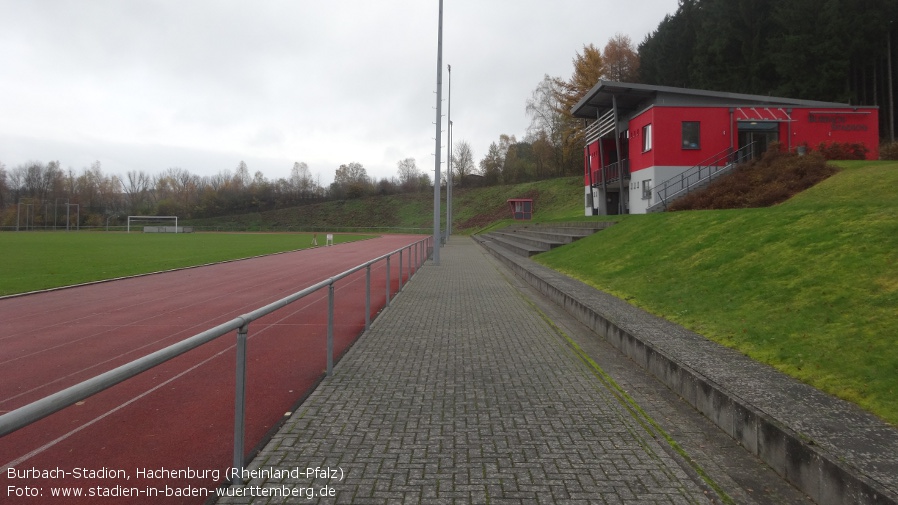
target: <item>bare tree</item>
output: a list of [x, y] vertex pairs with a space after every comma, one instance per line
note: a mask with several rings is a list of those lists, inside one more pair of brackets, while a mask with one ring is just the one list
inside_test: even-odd
[[24, 181], [26, 173], [26, 169], [22, 164], [10, 170], [7, 177], [8, 181], [8, 188], [10, 192], [10, 197], [11, 203], [17, 203], [22, 195], [22, 192], [24, 188]]
[[243, 189], [248, 187], [251, 183], [251, 179], [247, 165], [244, 161], [241, 160], [236, 169], [233, 179], [234, 186], [239, 189]]
[[0, 209], [4, 208], [8, 198], [9, 186], [8, 187], [6, 168], [4, 164], [0, 161]]
[[192, 211], [197, 203], [202, 183], [200, 177], [191, 173], [187, 170], [179, 167], [174, 167], [169, 169], [168, 173], [175, 191], [178, 196], [178, 201], [182, 211], [186, 217], [192, 216]]
[[562, 115], [563, 105], [561, 101], [563, 90], [558, 79], [545, 75], [543, 79], [532, 93], [530, 98], [526, 102], [526, 113], [530, 118], [531, 122], [528, 128], [528, 134], [532, 135], [539, 131], [545, 132], [550, 138], [559, 139], [564, 122]]
[[459, 186], [464, 186], [465, 178], [469, 175], [473, 174], [475, 170], [474, 154], [470, 145], [466, 140], [462, 140], [455, 143], [452, 156], [453, 164], [453, 171], [457, 182]]
[[48, 189], [47, 198], [63, 198], [65, 194], [64, 188], [65, 184], [64, 179], [64, 174], [59, 161], [50, 161], [47, 165], [45, 173], [45, 184]]
[[295, 162], [291, 172], [291, 176], [289, 181], [291, 189], [295, 192], [295, 198], [308, 198], [314, 194], [315, 182], [311, 175], [308, 165], [304, 162]]
[[[605, 72], [605, 66], [600, 51], [591, 44], [584, 46], [582, 54], [578, 52], [573, 60], [574, 71], [569, 81], [545, 76], [527, 103], [527, 112], [531, 119], [531, 125], [527, 137], [531, 139], [541, 139], [549, 142], [554, 152], [553, 166], [539, 171], [543, 174], [554, 172], [558, 175], [581, 170], [579, 161], [582, 157], [582, 122], [572, 117], [570, 110], [599, 80]], [[538, 134], [541, 130], [545, 135]]]
[[229, 170], [222, 170], [218, 174], [208, 177], [208, 187], [213, 191], [217, 192], [222, 191], [228, 188], [232, 181], [232, 175]]
[[133, 170], [126, 173], [127, 184], [123, 183], [123, 189], [128, 200], [128, 204], [129, 212], [142, 212], [144, 205], [147, 203], [151, 186], [151, 178], [146, 172]]
[[152, 193], [153, 199], [156, 204], [172, 197], [174, 191], [172, 182], [170, 178], [164, 174], [160, 173], [155, 175], [152, 182], [153, 189]]
[[43, 188], [42, 189], [44, 166], [40, 161], [29, 161], [22, 167], [24, 168], [23, 193], [29, 197], [38, 199], [42, 198]]
[[348, 164], [342, 165], [336, 170], [333, 184], [332, 185], [332, 191], [337, 198], [349, 197], [350, 198], [357, 198], [363, 196], [369, 191], [371, 184], [366, 169], [359, 163], [353, 162]]
[[419, 190], [421, 181], [421, 172], [416, 165], [415, 158], [407, 158], [397, 162], [398, 177], [399, 185], [402, 187], [403, 191], [410, 192], [414, 192]]

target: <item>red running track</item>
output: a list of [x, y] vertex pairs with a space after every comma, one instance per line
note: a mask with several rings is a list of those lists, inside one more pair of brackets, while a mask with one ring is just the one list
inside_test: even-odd
[[[0, 439], [1, 503], [200, 503], [225, 479], [233, 458], [235, 355], [236, 333], [217, 339]], [[0, 318], [4, 328], [0, 339], [0, 413], [5, 413], [129, 362], [419, 240], [422, 236], [394, 235], [369, 240], [90, 285], [0, 300]], [[326, 366], [327, 289], [323, 289], [250, 324], [248, 337], [246, 444], [248, 454], [321, 379]], [[341, 356], [364, 329], [365, 269], [335, 284], [335, 357]], [[386, 304], [386, 262], [372, 265], [371, 299], [372, 317]], [[103, 496], [75, 498], [52, 497], [53, 488], [72, 488]], [[395, 255], [390, 262], [391, 293], [398, 292], [399, 262]], [[403, 254], [403, 284], [409, 278], [409, 250]], [[29, 499], [20, 495], [37, 491], [42, 495]], [[190, 493], [202, 496], [168, 496]]]

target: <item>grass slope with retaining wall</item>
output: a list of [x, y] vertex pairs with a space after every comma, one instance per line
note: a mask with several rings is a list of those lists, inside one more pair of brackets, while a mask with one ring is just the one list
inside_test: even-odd
[[841, 172], [782, 204], [768, 208], [677, 212], [623, 217], [617, 225], [595, 235], [535, 257], [540, 262], [761, 361], [825, 391], [855, 403], [898, 426], [898, 196], [898, 162], [838, 162]]

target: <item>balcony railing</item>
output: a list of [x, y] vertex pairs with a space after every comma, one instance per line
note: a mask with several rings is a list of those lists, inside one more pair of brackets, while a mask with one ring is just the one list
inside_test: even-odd
[[630, 179], [629, 160], [625, 158], [624, 160], [607, 165], [605, 167], [594, 170], [592, 176], [592, 184], [598, 186], [602, 184], [604, 171], [604, 182], [607, 183], [617, 182], [621, 176], [621, 172], [623, 172], [623, 179]]
[[607, 135], [615, 130], [614, 117], [613, 111], [610, 111], [586, 127], [584, 134], [586, 145], [588, 145], [594, 142], [600, 138]]

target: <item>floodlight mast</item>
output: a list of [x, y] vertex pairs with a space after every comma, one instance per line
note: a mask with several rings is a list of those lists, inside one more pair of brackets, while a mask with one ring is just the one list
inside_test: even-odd
[[440, 215], [441, 201], [440, 194], [441, 134], [441, 103], [442, 81], [442, 39], [443, 17], [443, 0], [439, 0], [438, 44], [437, 73], [436, 110], [435, 163], [434, 196], [433, 265], [440, 266], [440, 256], [439, 252], [441, 245], [440, 220]]
[[452, 159], [452, 131], [451, 108], [451, 65], [447, 65], [448, 73], [448, 85], [447, 120], [448, 124], [447, 139], [447, 189], [446, 228], [446, 243], [451, 236], [452, 226], [452, 210], [453, 182]]

